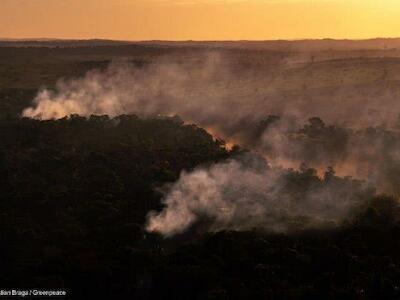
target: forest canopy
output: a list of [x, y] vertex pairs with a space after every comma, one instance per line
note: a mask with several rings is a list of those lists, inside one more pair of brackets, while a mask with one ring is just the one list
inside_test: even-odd
[[[326, 230], [317, 228], [290, 234], [261, 231], [241, 233], [223, 230], [219, 233], [201, 234], [207, 226], [207, 219], [200, 222], [188, 232], [175, 238], [172, 244], [158, 235], [147, 233], [144, 227], [148, 211], [162, 211], [163, 190], [178, 179], [182, 170], [191, 171], [199, 167], [208, 168], [219, 162], [240, 159], [247, 152], [238, 148], [227, 150], [223, 142], [214, 138], [204, 130], [194, 125], [187, 125], [178, 117], [139, 118], [134, 115], [81, 117], [73, 115], [59, 120], [40, 121], [26, 118], [18, 119], [4, 119], [0, 121], [1, 143], [0, 147], [1, 193], [1, 243], [6, 246], [1, 252], [2, 283], [31, 287], [41, 285], [70, 288], [74, 296], [84, 297], [95, 290], [98, 295], [112, 295], [118, 288], [117, 297], [132, 295], [138, 298], [162, 298], [165, 293], [176, 298], [194, 296], [201, 291], [204, 298], [234, 298], [236, 293], [250, 297], [281, 295], [315, 296], [328, 291], [336, 296], [354, 298], [360, 293], [371, 295], [397, 295], [395, 281], [398, 275], [395, 267], [400, 261], [400, 243], [393, 240], [400, 234], [398, 201], [394, 198], [376, 195], [373, 190], [361, 189], [362, 182], [351, 178], [339, 178], [331, 168], [321, 177], [312, 169], [303, 166], [298, 171], [287, 170], [285, 176], [288, 191], [298, 195], [298, 202], [310, 186], [326, 186], [334, 181], [336, 187], [349, 185], [354, 189], [360, 188], [358, 197], [363, 197], [358, 213], [337, 227]], [[356, 271], [368, 261], [370, 268], [368, 273]], [[230, 275], [220, 278], [221, 271]], [[263, 278], [277, 278], [266, 282]], [[304, 276], [299, 280], [297, 274]]]

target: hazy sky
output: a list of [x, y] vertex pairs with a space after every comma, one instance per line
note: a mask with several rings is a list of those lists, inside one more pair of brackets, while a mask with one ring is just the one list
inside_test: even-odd
[[47, 37], [52, 38], [103, 38], [133, 40], [161, 39], [178, 40], [266, 39], [341, 38], [400, 37], [400, 0], [0, 0], [0, 37], [17, 38]]

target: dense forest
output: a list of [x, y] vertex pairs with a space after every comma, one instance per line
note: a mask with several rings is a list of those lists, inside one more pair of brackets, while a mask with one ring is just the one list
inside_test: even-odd
[[[4, 286], [66, 288], [74, 299], [100, 296], [141, 299], [252, 299], [256, 298], [281, 299], [393, 299], [399, 296], [400, 233], [399, 208], [396, 199], [365, 192], [362, 197], [371, 197], [355, 217], [339, 228], [327, 230], [309, 230], [296, 233], [236, 232], [230, 231], [202, 234], [196, 229], [169, 239], [145, 231], [143, 226], [148, 211], [162, 209], [160, 188], [178, 178], [181, 171], [243, 155], [244, 151], [236, 147], [228, 152], [222, 140], [216, 140], [204, 130], [194, 125], [185, 125], [179, 117], [141, 119], [133, 115], [124, 115], [113, 118], [102, 116], [81, 117], [73, 115], [67, 118], [51, 121], [40, 121], [29, 119], [4, 119], [0, 121], [1, 209], [1, 281]], [[336, 177], [332, 170], [319, 178], [315, 170], [304, 168], [286, 175], [296, 194], [310, 184], [324, 185], [328, 181], [336, 180], [342, 184], [357, 184], [353, 179]]]

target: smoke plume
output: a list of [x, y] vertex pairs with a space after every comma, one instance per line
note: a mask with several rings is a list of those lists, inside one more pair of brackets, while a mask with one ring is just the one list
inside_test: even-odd
[[[304, 122], [309, 118], [317, 116], [329, 124], [342, 125], [352, 128], [358, 128], [383, 125], [390, 127], [398, 125], [400, 85], [383, 80], [371, 83], [369, 78], [359, 78], [349, 75], [338, 82], [336, 78], [342, 69], [322, 62], [313, 67], [306, 63], [290, 63], [277, 59], [277, 63], [257, 66], [257, 60], [251, 65], [243, 66], [233, 58], [212, 52], [188, 61], [174, 62], [174, 57], [139, 66], [127, 61], [112, 62], [106, 70], [91, 70], [83, 78], [60, 80], [54, 90], [44, 89], [37, 95], [32, 106], [23, 111], [22, 116], [40, 119], [57, 119], [74, 113], [88, 116], [92, 114], [107, 114], [111, 116], [127, 113], [133, 113], [141, 115], [174, 114], [180, 115], [186, 121], [212, 128], [223, 137], [247, 140], [251, 130], [267, 117], [273, 115], [294, 119], [299, 122]], [[347, 70], [348, 66], [342, 62], [342, 68]]]
[[[276, 231], [340, 224], [346, 219], [362, 198], [366, 199], [366, 188], [358, 181], [336, 177], [330, 181], [323, 176], [327, 167], [333, 167], [337, 175], [358, 178], [377, 187], [379, 191], [397, 195], [399, 191], [400, 159], [397, 149], [400, 145], [398, 114], [400, 110], [400, 87], [387, 79], [391, 72], [367, 61], [334, 61], [312, 63], [293, 61], [286, 58], [276, 59], [274, 64], [257, 66], [258, 61], [248, 66], [213, 51], [193, 60], [170, 63], [168, 58], [147, 65], [137, 66], [127, 61], [111, 63], [107, 69], [90, 71], [83, 78], [60, 80], [54, 90], [44, 89], [39, 92], [32, 105], [21, 113], [25, 117], [44, 119], [57, 119], [73, 114], [88, 116], [94, 114], [115, 116], [130, 113], [145, 117], [160, 115], [179, 115], [187, 122], [193, 122], [231, 143], [239, 143], [267, 159], [270, 165], [258, 162], [247, 165], [241, 161], [231, 161], [183, 174], [164, 197], [165, 209], [159, 213], [150, 213], [147, 227], [149, 231], [159, 232], [167, 236], [182, 232], [194, 224], [207, 220], [208, 230], [260, 228]], [[287, 168], [298, 169], [302, 163], [317, 170], [318, 174], [304, 190], [291, 192], [292, 184], [288, 177], [303, 174]], [[351, 67], [371, 71], [357, 77]]]
[[214, 165], [208, 168], [200, 168], [190, 173], [183, 172], [179, 180], [170, 188], [164, 200], [165, 208], [161, 213], [151, 212], [148, 217], [147, 231], [158, 232], [166, 236], [181, 233], [197, 223], [202, 222], [208, 231], [261, 229], [276, 232], [299, 231], [304, 229], [319, 228], [331, 228], [340, 225], [356, 211], [366, 199], [372, 198], [373, 192], [365, 183], [350, 179], [341, 179], [328, 171], [322, 180], [309, 169], [297, 171], [269, 167], [264, 160], [250, 156], [246, 156], [241, 158]]

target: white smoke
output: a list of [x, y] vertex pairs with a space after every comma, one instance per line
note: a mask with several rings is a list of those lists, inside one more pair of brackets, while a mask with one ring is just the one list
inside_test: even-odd
[[127, 113], [135, 113], [140, 115], [177, 114], [187, 121], [196, 123], [204, 127], [211, 127], [224, 138], [241, 138], [247, 126], [261, 120], [270, 114], [291, 117], [301, 122], [315, 116], [321, 117], [325, 122], [356, 127], [360, 127], [396, 124], [400, 110], [400, 87], [390, 82], [358, 83], [359, 79], [349, 76], [348, 82], [337, 80], [338, 72], [345, 71], [335, 66], [323, 65], [314, 71], [309, 71], [310, 66], [296, 63], [289, 64], [277, 59], [276, 65], [258, 66], [254, 63], [247, 68], [228, 56], [214, 52], [201, 55], [195, 60], [175, 62], [176, 57], [167, 58], [139, 67], [127, 61], [112, 62], [106, 70], [91, 70], [83, 78], [60, 80], [54, 90], [44, 89], [37, 95], [32, 106], [22, 112], [22, 116], [39, 119], [56, 119], [76, 113], [86, 116], [93, 114], [107, 114], [111, 116]]
[[[132, 113], [142, 116], [169, 115], [179, 115], [187, 122], [193, 122], [230, 141], [238, 142], [267, 157], [271, 165], [297, 168], [303, 162], [322, 171], [332, 165], [341, 176], [349, 175], [364, 179], [378, 186], [381, 191], [397, 192], [400, 158], [397, 151], [400, 141], [398, 134], [384, 128], [396, 128], [400, 106], [400, 87], [390, 82], [359, 82], [348, 74], [338, 81], [337, 67], [323, 64], [310, 71], [311, 66], [278, 62], [268, 69], [239, 68], [235, 61], [214, 52], [191, 62], [170, 63], [168, 58], [142, 67], [135, 66], [126, 61], [112, 63], [106, 70], [92, 70], [82, 78], [61, 80], [57, 84], [55, 90], [43, 89], [36, 97], [32, 106], [23, 111], [22, 116], [39, 119], [57, 119], [73, 114], [88, 116], [92, 114], [106, 114], [111, 116]], [[149, 217], [148, 230], [170, 235], [183, 231], [203, 218], [209, 219], [209, 230], [240, 229], [260, 227], [276, 231], [288, 230], [291, 226], [310, 227], [330, 223], [337, 224], [344, 220], [356, 204], [353, 196], [360, 189], [340, 186], [345, 191], [342, 195], [338, 186], [331, 183], [307, 190], [299, 200], [287, 191], [287, 182], [281, 168], [246, 168], [239, 162], [230, 161], [207, 169], [199, 169], [191, 173], [184, 173], [165, 197], [166, 208], [159, 214], [154, 213]], [[324, 126], [319, 135], [308, 134], [301, 131], [307, 119], [317, 115], [328, 123], [347, 127], [345, 134]], [[270, 115], [280, 115], [282, 120], [257, 132], [258, 124]], [[369, 126], [381, 126], [374, 135], [364, 128]], [[326, 78], [318, 75], [321, 69]]]
[[[165, 207], [160, 213], [151, 212], [148, 217], [147, 230], [169, 236], [181, 233], [197, 223], [205, 220], [207, 231], [260, 229], [275, 232], [297, 231], [314, 228], [331, 228], [341, 225], [372, 193], [365, 184], [354, 180], [344, 180], [334, 176], [323, 179], [313, 176], [309, 177], [305, 174], [266, 166], [265, 162], [246, 157], [241, 160], [232, 160], [214, 165], [208, 168], [201, 168], [189, 173], [183, 172], [179, 180], [170, 188], [163, 201]], [[302, 186], [296, 186], [296, 180], [302, 180]]]

